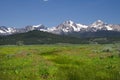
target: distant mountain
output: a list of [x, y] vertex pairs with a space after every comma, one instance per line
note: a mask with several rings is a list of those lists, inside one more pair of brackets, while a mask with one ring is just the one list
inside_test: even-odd
[[102, 30], [107, 31], [115, 31], [120, 32], [120, 25], [109, 24], [102, 22], [104, 21], [98, 20], [96, 21], [90, 25], [85, 25], [76, 23], [70, 20], [68, 21], [66, 21], [56, 27], [54, 27], [48, 30], [48, 32], [50, 32], [56, 34], [70, 34], [76, 32], [84, 33], [85, 32], [91, 32], [104, 31]]
[[34, 26], [29, 25], [23, 28], [15, 28], [11, 27], [10, 29], [10, 27], [8, 28], [4, 26], [0, 26], [0, 35], [7, 35], [19, 33], [24, 33], [30, 31], [36, 30], [43, 31], [47, 31], [47, 27], [43, 26], [45, 25], [40, 24], [38, 25], [32, 25]]
[[0, 35], [7, 35], [12, 34], [16, 32], [16, 29], [11, 27], [8, 28], [4, 26], [0, 26]]
[[43, 26], [45, 25], [40, 24], [39, 25], [27, 26], [25, 28], [26, 31], [38, 30], [43, 31], [47, 31], [47, 27]]
[[[110, 33], [115, 32], [119, 33], [120, 31], [120, 25], [118, 24], [108, 24], [100, 20], [98, 20], [93, 23], [89, 25], [79, 24], [81, 23], [76, 23], [70, 20], [69, 20], [67, 21], [66, 21], [62, 23], [55, 27], [48, 28], [45, 26], [41, 24], [37, 25], [31, 25], [21, 28], [17, 29], [19, 28], [8, 27], [2, 26], [0, 28], [0, 35], [9, 35], [19, 33], [25, 33], [30, 31], [37, 30], [46, 32], [60, 35], [67, 35], [71, 36], [70, 35], [79, 37], [83, 36], [86, 37], [85, 34], [89, 34], [86, 36], [88, 37], [88, 36], [91, 32], [91, 35], [91, 36], [89, 36], [90, 37], [93, 36], [92, 34], [95, 33], [99, 32], [101, 31]], [[102, 36], [102, 34], [104, 35], [106, 34], [100, 33]], [[110, 35], [105, 35], [108, 36]]]
[[104, 30], [113, 31], [111, 30], [115, 31], [114, 30], [111, 26], [108, 25], [110, 24], [107, 24], [100, 20], [99, 20], [95, 22], [88, 27], [88, 31], [93, 32], [95, 32], [99, 30]]
[[66, 34], [74, 32], [78, 32], [82, 30], [85, 30], [88, 26], [80, 24], [74, 23], [73, 21], [69, 20], [70, 21], [66, 21], [56, 27], [54, 27], [48, 30], [48, 32], [50, 32], [56, 34]]

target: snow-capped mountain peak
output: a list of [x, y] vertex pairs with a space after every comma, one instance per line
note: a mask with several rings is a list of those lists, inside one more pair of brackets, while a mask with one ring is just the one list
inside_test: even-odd
[[16, 29], [12, 27], [8, 27], [8, 28], [5, 26], [0, 26], [0, 34], [5, 34], [3, 35], [11, 34], [17, 31], [16, 30]]
[[53, 30], [52, 33], [56, 32], [54, 33], [66, 33], [77, 32], [82, 31], [80, 30], [88, 27], [88, 26], [80, 24], [78, 24], [72, 21], [73, 20], [70, 20], [66, 21], [54, 28], [51, 29]]
[[100, 27], [106, 24], [103, 22], [104, 21], [98, 20], [94, 22], [91, 26], [92, 27]]
[[8, 27], [7, 30], [8, 28], [7, 32], [9, 33], [13, 33], [16, 32], [16, 29], [12, 27]]
[[29, 25], [31, 26], [27, 26], [24, 28], [28, 31], [37, 30], [43, 31], [47, 29], [48, 28], [41, 24], [38, 25], [32, 25], [34, 26]]
[[97, 20], [96, 22], [103, 23], [105, 23], [101, 20]]
[[90, 25], [89, 30], [90, 31], [105, 30], [113, 30], [113, 28], [106, 23], [101, 20], [98, 20], [96, 21], [92, 24]]
[[68, 24], [73, 25], [75, 23], [71, 20], [69, 20], [62, 23], [64, 24]]
[[95, 32], [99, 30], [104, 30], [108, 31], [110, 30], [115, 31], [119, 31], [120, 33], [120, 25], [111, 24], [107, 24], [102, 21], [103, 20], [98, 20], [93, 23], [90, 25], [85, 25], [78, 23], [73, 22], [72, 20], [67, 20], [69, 21], [66, 21], [62, 23], [55, 27], [52, 27], [48, 28], [41, 24], [37, 25], [32, 25], [34, 26], [30, 25], [23, 28], [17, 29], [17, 28], [2, 26], [0, 26], [0, 35], [7, 35], [15, 33], [22, 33], [34, 30], [36, 30], [48, 32], [56, 34], [67, 34], [75, 32]]

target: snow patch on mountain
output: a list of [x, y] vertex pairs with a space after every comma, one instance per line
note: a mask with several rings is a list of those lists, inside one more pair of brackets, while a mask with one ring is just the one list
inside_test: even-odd
[[113, 30], [113, 28], [106, 23], [102, 22], [104, 21], [98, 20], [97, 21], [90, 25], [88, 29], [90, 31], [95, 31], [96, 32], [98, 30]]
[[6, 33], [5, 31], [1, 30], [0, 31], [1, 34]]
[[114, 29], [109, 26], [106, 26], [107, 30], [112, 30]]
[[[56, 27], [51, 29], [52, 33], [57, 33], [55, 32], [60, 33], [66, 33], [77, 32], [81, 31], [81, 29], [85, 28], [89, 27], [88, 26], [80, 24], [78, 24], [70, 20], [66, 21]], [[53, 30], [53, 31], [52, 32], [52, 30]]]
[[108, 30], [115, 31], [119, 31], [120, 33], [120, 25], [114, 24], [109, 24], [105, 23], [101, 20], [98, 20], [93, 23], [90, 25], [85, 25], [78, 23], [73, 22], [72, 20], [67, 20], [69, 21], [66, 21], [62, 23], [55, 27], [52, 27], [48, 28], [41, 24], [37, 25], [32, 25], [34, 26], [30, 25], [23, 28], [18, 29], [16, 28], [10, 27], [0, 26], [0, 34], [4, 34], [6, 35], [16, 33], [22, 33], [34, 30], [38, 30], [47, 32], [55, 34], [68, 34], [74, 32], [89, 32], [87, 31], [91, 32], [95, 32], [99, 30], [106, 30], [110, 31]]

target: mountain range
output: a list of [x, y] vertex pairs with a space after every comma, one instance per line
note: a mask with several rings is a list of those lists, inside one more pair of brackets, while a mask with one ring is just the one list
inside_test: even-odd
[[50, 33], [62, 35], [65, 34], [63, 35], [68, 35], [74, 33], [86, 33], [90, 32], [105, 31], [109, 31], [120, 32], [120, 24], [108, 24], [100, 20], [98, 20], [93, 23], [89, 25], [79, 24], [81, 23], [76, 23], [70, 20], [69, 20], [67, 21], [66, 21], [62, 23], [57, 26], [49, 28], [41, 24], [37, 25], [29, 25], [25, 27], [21, 28], [8, 27], [4, 26], [0, 26], [0, 35], [9, 35], [19, 33], [23, 33], [31, 31], [36, 30], [42, 31]]
[[25, 27], [21, 28], [17, 28], [11, 27], [1, 26], [0, 29], [0, 45], [14, 45], [19, 42], [21, 42], [28, 45], [35, 44], [51, 44], [66, 43], [79, 44], [98, 43], [102, 44], [111, 43], [116, 43], [120, 42], [120, 25], [118, 24], [108, 24], [100, 20], [98, 20], [93, 23], [89, 25], [85, 25], [73, 22], [74, 21], [69, 20], [57, 25], [59, 26], [49, 28], [41, 24], [37, 25], [29, 25]]

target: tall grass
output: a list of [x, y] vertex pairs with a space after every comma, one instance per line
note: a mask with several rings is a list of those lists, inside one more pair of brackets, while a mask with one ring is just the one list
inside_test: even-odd
[[27, 45], [21, 46], [0, 46], [0, 80], [120, 80], [120, 58], [118, 54], [119, 53], [118, 48], [117, 46], [113, 44], [111, 45], [107, 44], [101, 45], [97, 44], [97, 45], [88, 44], [90, 45], [72, 45], [68, 44], [70, 45], [37, 45], [25, 46]]

